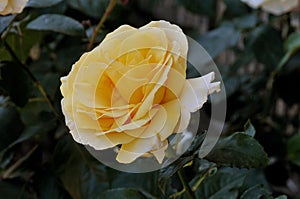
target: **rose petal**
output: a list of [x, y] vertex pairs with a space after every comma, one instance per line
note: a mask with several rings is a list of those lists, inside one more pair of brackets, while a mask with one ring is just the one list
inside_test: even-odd
[[142, 139], [136, 139], [131, 142], [127, 144], [122, 144], [122, 146], [119, 152], [118, 153], [117, 158], [116, 158], [118, 162], [123, 163], [130, 163], [147, 152], [153, 149], [154, 148], [161, 148], [162, 143], [159, 140], [157, 136], [153, 136], [153, 137]]
[[262, 9], [275, 15], [280, 15], [284, 13], [288, 12], [294, 8], [298, 6], [298, 0], [274, 0], [272, 1], [266, 1], [262, 3]]
[[207, 101], [208, 94], [220, 90], [220, 82], [211, 83], [211, 82], [214, 78], [214, 72], [205, 75], [201, 77], [187, 80], [180, 99], [181, 101], [181, 106], [185, 107], [188, 111], [193, 112], [194, 112], [201, 108], [203, 104]]

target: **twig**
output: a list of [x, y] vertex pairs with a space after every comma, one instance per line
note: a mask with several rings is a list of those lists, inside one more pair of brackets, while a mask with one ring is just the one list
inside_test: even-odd
[[116, 4], [116, 0], [110, 0], [108, 7], [106, 9], [104, 14], [100, 20], [95, 30], [94, 31], [92, 36], [89, 42], [87, 49], [87, 51], [90, 51], [92, 48], [95, 41], [96, 37], [98, 33], [102, 27], [107, 18], [113, 9]]
[[185, 178], [183, 173], [183, 169], [179, 169], [177, 173], [184, 188], [184, 189], [186, 192], [189, 198], [190, 199], [195, 199], [194, 193], [192, 191], [188, 183]]
[[38, 89], [42, 95], [46, 100], [50, 107], [52, 111], [59, 120], [61, 121], [60, 117], [55, 107], [53, 102], [50, 97], [46, 92], [42, 85], [41, 84], [35, 77], [28, 68], [27, 66], [22, 63], [13, 51], [9, 45], [6, 41], [3, 41], [3, 43], [5, 47], [12, 57], [22, 68], [28, 75], [33, 82], [34, 84]]

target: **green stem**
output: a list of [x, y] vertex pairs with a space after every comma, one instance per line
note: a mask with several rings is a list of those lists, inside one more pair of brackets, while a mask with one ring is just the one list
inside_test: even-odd
[[181, 169], [177, 171], [177, 173], [182, 184], [184, 189], [186, 192], [189, 198], [190, 199], [195, 199], [194, 193], [192, 191], [188, 183], [185, 178], [183, 173], [183, 169]]
[[104, 14], [100, 20], [95, 30], [94, 31], [92, 36], [89, 42], [87, 49], [87, 51], [90, 51], [92, 48], [98, 33], [102, 27], [107, 18], [113, 9], [116, 4], [116, 0], [110, 0], [108, 7], [106, 9]]
[[36, 87], [37, 87], [39, 91], [46, 100], [50, 107], [52, 111], [59, 120], [61, 121], [59, 114], [56, 109], [54, 105], [54, 103], [51, 99], [49, 95], [47, 94], [45, 90], [41, 84], [35, 77], [31, 72], [27, 66], [22, 63], [13, 51], [9, 45], [6, 41], [3, 41], [3, 43], [5, 47], [12, 57], [22, 68], [28, 75], [33, 82]]

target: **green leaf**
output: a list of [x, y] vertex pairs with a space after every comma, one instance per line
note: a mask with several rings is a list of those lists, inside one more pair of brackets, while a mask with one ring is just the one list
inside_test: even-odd
[[274, 198], [272, 197], [270, 192], [262, 187], [261, 185], [256, 185], [248, 189], [241, 195], [241, 199], [261, 199], [262, 197], [266, 199], [270, 199]]
[[0, 188], [1, 198], [10, 199], [17, 199], [15, 198], [22, 199], [28, 199], [29, 197], [29, 195], [24, 188], [25, 185], [17, 185], [17, 183], [12, 183], [1, 180], [0, 183]]
[[300, 166], [300, 134], [296, 134], [290, 138], [289, 139], [287, 145], [288, 157], [290, 161], [299, 166]]
[[107, 6], [109, 1], [107, 0], [96, 0], [98, 1], [92, 0], [67, 0], [68, 4], [73, 8], [80, 11], [89, 16], [96, 18], [101, 18]]
[[256, 15], [255, 14], [251, 14], [249, 15], [244, 16], [237, 18], [236, 17], [233, 21], [233, 24], [239, 28], [239, 29], [244, 30], [242, 29], [247, 29], [255, 27], [255, 26], [257, 23], [258, 19]]
[[271, 27], [267, 25], [263, 25], [256, 28], [252, 31], [250, 32], [246, 43], [247, 47], [251, 49], [255, 55], [256, 59], [261, 63], [268, 67], [271, 71], [272, 70], [277, 67], [278, 64], [280, 60], [283, 55], [283, 43], [282, 41], [280, 32]]
[[6, 106], [4, 107], [0, 106], [0, 130], [1, 128], [0, 135], [1, 136], [0, 143], [0, 151], [2, 151], [4, 149], [17, 138], [20, 134], [23, 128], [23, 125], [21, 120], [17, 111], [14, 107], [10, 106]]
[[110, 180], [109, 185], [110, 183], [110, 188], [132, 188], [141, 190], [146, 191], [146, 190], [152, 192], [150, 193], [155, 193], [157, 190], [156, 183], [158, 174], [157, 172], [145, 173], [129, 173], [117, 171], [112, 169], [108, 169], [107, 171], [107, 175], [110, 176]]
[[84, 36], [85, 33], [82, 24], [75, 20], [69, 17], [61, 15], [55, 14], [45, 14], [40, 16], [36, 19], [31, 22], [27, 25], [27, 28], [33, 30], [47, 31], [51, 31], [60, 33], [72, 36]]
[[192, 0], [178, 0], [178, 2], [182, 5], [188, 10], [196, 14], [202, 15], [206, 15], [212, 17], [214, 17], [216, 12], [215, 13], [216, 7], [216, 0], [197, 1]]
[[[242, 170], [230, 168], [223, 168], [218, 171], [215, 175], [205, 178], [203, 182], [200, 185], [195, 192], [196, 198], [215, 199], [236, 199], [238, 195], [239, 191], [239, 189], [243, 184], [245, 178], [247, 174], [247, 170]], [[191, 181], [190, 185], [196, 184], [196, 183], [201, 177], [202, 176], [197, 176]]]
[[[36, 31], [25, 29], [23, 29], [25, 25], [25, 21], [24, 23], [21, 23], [20, 30], [21, 28], [22, 37], [20, 37], [20, 33], [18, 32], [11, 31], [8, 35], [6, 39], [6, 41], [12, 49], [15, 54], [20, 60], [23, 63], [27, 62], [26, 61], [29, 56], [31, 48], [40, 41], [41, 37], [41, 33]], [[4, 50], [6, 51], [2, 52], [0, 51], [1, 53], [0, 60], [8, 61], [13, 59], [6, 59], [11, 56], [5, 48]]]
[[59, 3], [63, 1], [64, 0], [29, 0], [29, 1], [26, 5], [26, 7], [30, 7], [39, 8], [49, 7]]
[[42, 171], [40, 171], [36, 172], [35, 177], [36, 175], [36, 186], [39, 196], [40, 199], [67, 199], [71, 198], [66, 191], [65, 189], [64, 191], [62, 184], [50, 168], [43, 168]]
[[2, 86], [8, 93], [14, 103], [19, 106], [24, 106], [27, 102], [31, 92], [32, 88], [33, 87], [32, 82], [21, 66], [16, 63], [8, 62], [6, 62], [1, 64], [1, 75], [2, 79], [0, 81], [0, 86]]
[[228, 137], [220, 139], [216, 145], [206, 158], [210, 161], [217, 163], [217, 164], [228, 165], [240, 168], [251, 168], [264, 167], [268, 165], [268, 158], [262, 146], [252, 137], [244, 133], [240, 133], [238, 132]]
[[213, 30], [209, 32], [203, 36], [199, 38], [199, 42], [209, 54], [212, 58], [214, 58], [226, 49], [227, 49], [236, 45], [240, 37], [240, 34], [233, 25], [229, 25], [227, 24]]
[[63, 185], [65, 190], [74, 198], [78, 199], [97, 198], [102, 192], [108, 188], [108, 176], [106, 176], [105, 167], [97, 161], [91, 157], [91, 155], [87, 152], [85, 148], [79, 145], [68, 135], [60, 139], [55, 149], [53, 163], [55, 168], [55, 172], [59, 177]]
[[282, 58], [278, 67], [282, 67], [291, 57], [293, 55], [300, 49], [300, 33], [294, 33], [290, 35], [289, 36], [286, 40], [285, 39], [284, 46], [285, 51], [287, 51], [283, 58]]
[[140, 191], [135, 189], [129, 188], [118, 188], [114, 189], [110, 189], [104, 192], [98, 197], [96, 198], [103, 199], [112, 199], [116, 198], [129, 199], [140, 199], [155, 198], [153, 197], [147, 197]]
[[14, 19], [16, 16], [17, 15], [9, 15], [7, 16], [0, 16], [0, 34], [5, 30]]
[[254, 137], [256, 132], [256, 131], [250, 120], [248, 120], [244, 126], [244, 130], [246, 134], [252, 137]]
[[234, 0], [224, 0], [225, 6], [226, 4], [226, 9], [224, 15], [227, 18], [231, 18], [244, 15], [248, 13], [250, 9], [245, 4], [240, 1]]

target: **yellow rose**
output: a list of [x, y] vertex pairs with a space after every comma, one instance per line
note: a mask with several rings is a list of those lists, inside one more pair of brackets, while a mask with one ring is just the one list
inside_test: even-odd
[[297, 7], [298, 5], [299, 0], [241, 0], [246, 3], [250, 6], [254, 8], [256, 8], [260, 7], [267, 12], [269, 12], [275, 15], [280, 15], [282, 14], [290, 11]]
[[90, 52], [85, 53], [73, 66], [69, 75], [61, 78], [61, 91], [63, 95], [62, 108], [67, 124], [73, 137], [77, 142], [91, 146], [97, 150], [101, 150], [118, 146], [117, 161], [121, 163], [132, 163], [137, 157], [153, 155], [160, 164], [163, 160], [168, 143], [167, 138], [174, 133], [180, 133], [188, 127], [191, 112], [197, 111], [206, 102], [208, 94], [219, 90], [220, 82], [210, 83], [214, 78], [214, 72], [198, 78], [186, 80], [186, 60], [188, 48], [187, 38], [179, 27], [164, 21], [155, 21], [137, 29], [127, 25], [123, 25], [105, 37], [101, 44]]
[[5, 15], [10, 14], [21, 13], [25, 6], [28, 0], [1, 0], [0, 3], [0, 15]]

